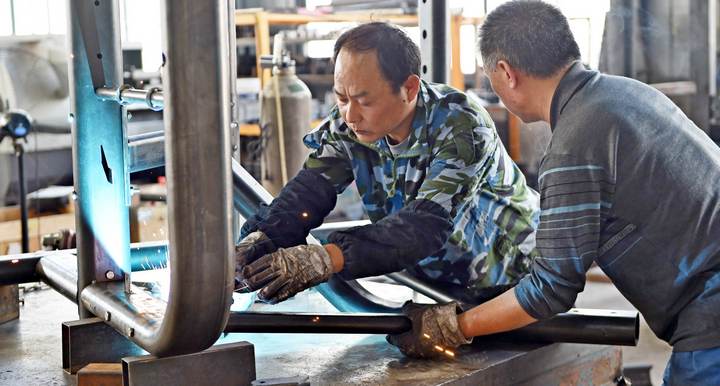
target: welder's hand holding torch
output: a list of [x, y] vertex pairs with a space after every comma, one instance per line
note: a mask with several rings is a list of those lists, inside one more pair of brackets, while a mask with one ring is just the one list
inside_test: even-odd
[[456, 348], [462, 345], [471, 343], [472, 339], [466, 338], [460, 329], [458, 322], [458, 314], [462, 311], [457, 303], [453, 302], [445, 304], [418, 304], [408, 301], [402, 308], [403, 313], [412, 321], [412, 330], [403, 333], [387, 336], [387, 341], [391, 344], [397, 346], [404, 355], [416, 358], [430, 358], [447, 357], [454, 358]]
[[241, 273], [243, 268], [250, 263], [267, 254], [276, 251], [277, 248], [271, 240], [261, 231], [256, 231], [251, 233], [241, 240], [235, 247], [235, 291], [244, 292], [251, 292], [252, 290], [243, 282]]
[[273, 304], [283, 301], [306, 289], [328, 280], [333, 272], [332, 259], [324, 247], [319, 245], [299, 245], [291, 248], [281, 248], [276, 251], [263, 256], [243, 267], [240, 273], [240, 279], [250, 291], [259, 290], [258, 297], [261, 301]]

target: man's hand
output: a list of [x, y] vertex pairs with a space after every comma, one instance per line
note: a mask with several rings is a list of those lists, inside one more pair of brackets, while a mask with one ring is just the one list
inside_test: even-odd
[[471, 343], [471, 339], [466, 338], [459, 328], [458, 319], [459, 306], [455, 302], [439, 305], [426, 305], [407, 302], [401, 310], [412, 320], [412, 330], [404, 333], [387, 336], [387, 341], [398, 347], [403, 354], [410, 357], [419, 358], [454, 357], [454, 351], [458, 346]]
[[262, 256], [275, 251], [277, 249], [271, 240], [261, 231], [256, 231], [251, 233], [243, 239], [235, 247], [235, 260], [236, 264], [235, 269], [235, 291], [244, 292], [251, 292], [248, 288], [242, 281], [241, 272], [246, 265], [255, 261]]
[[273, 304], [280, 302], [306, 289], [328, 280], [333, 272], [333, 266], [331, 258], [325, 248], [319, 245], [300, 245], [289, 248], [281, 248], [274, 252], [266, 255], [247, 265], [241, 270], [241, 281], [252, 291], [262, 288], [258, 293], [258, 298], [265, 302]]

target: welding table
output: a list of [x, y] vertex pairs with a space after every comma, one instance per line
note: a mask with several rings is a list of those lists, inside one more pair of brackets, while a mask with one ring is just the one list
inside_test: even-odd
[[[621, 372], [621, 349], [617, 347], [573, 344], [534, 345], [476, 341], [475, 345], [460, 350], [455, 360], [432, 361], [410, 360], [404, 357], [380, 335], [296, 334], [233, 334], [221, 339], [222, 343], [245, 340], [255, 344], [257, 378], [291, 377], [301, 375], [309, 376], [313, 385], [367, 384], [398, 385], [433, 385], [442, 384], [465, 385], [612, 385]], [[5, 385], [75, 385], [75, 377], [65, 374], [61, 368], [61, 344], [60, 323], [77, 319], [76, 305], [49, 289], [25, 294], [25, 306], [21, 308], [20, 320], [0, 325], [0, 384]], [[271, 307], [262, 305], [257, 309], [279, 311], [333, 312], [333, 308], [316, 292], [310, 290], [283, 304]]]

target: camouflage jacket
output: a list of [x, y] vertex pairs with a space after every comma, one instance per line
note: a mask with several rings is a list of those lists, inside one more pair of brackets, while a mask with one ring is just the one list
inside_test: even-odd
[[[394, 158], [385, 139], [369, 144], [361, 143], [344, 122], [336, 106], [319, 126], [304, 137], [305, 145], [313, 151], [306, 162], [305, 168], [321, 173], [340, 194], [354, 179], [369, 217], [374, 223], [400, 210], [414, 200], [429, 200], [443, 207], [452, 222], [452, 229], [441, 250], [416, 261], [414, 267], [405, 267], [434, 281], [450, 283], [471, 289], [514, 283], [528, 271], [530, 256], [534, 250], [539, 198], [537, 193], [527, 186], [523, 175], [509, 156], [500, 140], [488, 113], [464, 94], [446, 85], [428, 83], [423, 80], [407, 149]], [[362, 256], [365, 264], [372, 264], [383, 256]]]

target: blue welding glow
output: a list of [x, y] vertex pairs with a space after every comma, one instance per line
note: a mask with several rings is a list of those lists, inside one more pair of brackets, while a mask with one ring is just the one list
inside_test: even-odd
[[[126, 171], [125, 158], [127, 142], [122, 119], [122, 107], [115, 103], [100, 100], [95, 94], [85, 50], [77, 47], [73, 57], [73, 66], [75, 73], [75, 110], [70, 119], [74, 118], [73, 138], [74, 142], [74, 165], [77, 202], [82, 223], [78, 225], [87, 237], [94, 240], [94, 251], [96, 266], [100, 269], [107, 269], [110, 265], [114, 265], [124, 272], [129, 272], [131, 267], [129, 244], [129, 213], [127, 200], [129, 185]], [[78, 27], [74, 26], [73, 40], [82, 43]]]

